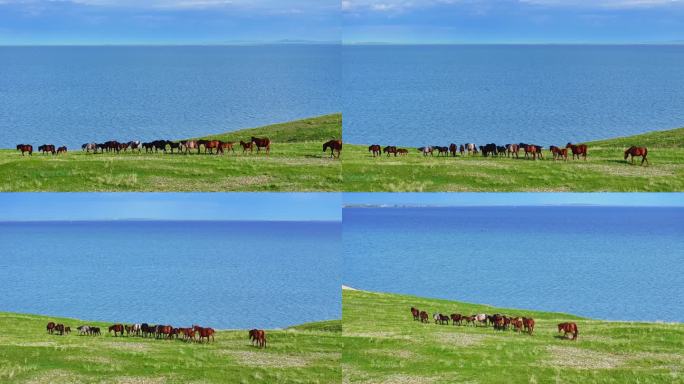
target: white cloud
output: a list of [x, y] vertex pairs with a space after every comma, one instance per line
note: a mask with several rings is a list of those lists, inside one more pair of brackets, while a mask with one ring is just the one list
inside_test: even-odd
[[563, 7], [599, 8], [635, 8], [656, 7], [676, 5], [684, 5], [684, 0], [595, 0], [591, 1], [577, 0], [518, 0], [522, 3], [536, 5]]

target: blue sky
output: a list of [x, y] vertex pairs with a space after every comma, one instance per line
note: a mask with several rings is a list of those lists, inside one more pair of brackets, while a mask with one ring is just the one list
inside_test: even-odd
[[557, 205], [583, 204], [588, 205], [621, 206], [684, 207], [684, 193], [345, 193], [343, 196], [344, 204], [349, 205], [360, 204], [385, 205], [425, 205], [448, 206], [483, 206], [487, 205], [508, 206]]
[[272, 42], [283, 40], [340, 41], [340, 0], [0, 0], [0, 45], [138, 44], [210, 44], [256, 42]]
[[341, 221], [341, 194], [337, 193], [0, 193], [0, 221], [91, 220], [139, 219], [158, 220], [211, 220], [298, 221]]
[[375, 42], [402, 43], [627, 43], [684, 42], [684, 0], [451, 0], [342, 0], [343, 22], [343, 42], [348, 43]]

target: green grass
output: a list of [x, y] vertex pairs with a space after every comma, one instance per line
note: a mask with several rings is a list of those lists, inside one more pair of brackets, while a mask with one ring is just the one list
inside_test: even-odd
[[[355, 145], [346, 145], [342, 156], [344, 191], [385, 191], [392, 192], [413, 191], [417, 192], [426, 191], [570, 191], [577, 192], [600, 191], [635, 192], [663, 192], [684, 191], [684, 128], [654, 132], [635, 136], [590, 142], [588, 160], [553, 161], [548, 150], [544, 151], [545, 160], [532, 161], [523, 159], [470, 157], [462, 158], [429, 157], [425, 159], [416, 149], [410, 149], [407, 157], [374, 158], [367, 152], [367, 146]], [[648, 146], [650, 166], [631, 165], [623, 160], [623, 151], [631, 145]]]
[[[502, 308], [410, 296], [345, 290], [343, 294], [343, 335], [344, 345], [342, 363], [345, 382], [352, 383], [620, 383], [684, 383], [684, 324], [624, 322], [610, 322], [586, 319], [566, 314]], [[501, 313], [514, 316], [532, 316], [536, 321], [534, 336], [509, 331], [496, 331], [488, 327], [482, 327], [423, 324], [413, 320], [410, 311], [411, 306], [430, 312], [473, 314], [478, 313]], [[563, 340], [557, 332], [556, 323], [575, 321], [579, 329], [579, 341]], [[573, 300], [569, 292], [565, 300]], [[524, 292], [510, 294], [529, 294]]]
[[75, 148], [66, 155], [51, 156], [34, 153], [33, 157], [23, 156], [17, 150], [0, 150], [0, 192], [19, 191], [55, 191], [59, 192], [78, 191], [216, 191], [341, 191], [341, 161], [331, 159], [322, 153], [322, 143], [333, 138], [341, 138], [342, 114], [334, 114], [314, 118], [211, 136], [229, 141], [245, 140], [252, 136], [268, 136], [273, 142], [270, 156], [242, 154], [242, 150], [236, 148], [237, 155], [229, 154], [220, 156], [198, 155], [128, 153], [114, 154], [86, 154]]
[[100, 325], [104, 332], [102, 337], [78, 336], [76, 332], [66, 336], [48, 335], [44, 329], [48, 321], [60, 322], [75, 328], [84, 322], [72, 319], [49, 318], [42, 316], [0, 313], [0, 383], [45, 383], [56, 384], [97, 383], [263, 383], [339, 383], [341, 379], [341, 327], [340, 320], [307, 324], [284, 330], [267, 331], [268, 348], [258, 349], [250, 345], [246, 331], [217, 331], [215, 343], [187, 343], [180, 340], [158, 340], [135, 337], [114, 337], [106, 334], [106, 323], [86, 322], [92, 325]]

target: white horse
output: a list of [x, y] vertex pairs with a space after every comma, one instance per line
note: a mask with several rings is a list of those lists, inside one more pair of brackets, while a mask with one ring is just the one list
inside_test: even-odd
[[418, 151], [422, 153], [424, 157], [429, 155], [432, 156], [433, 154], [433, 148], [430, 146], [425, 146], [427, 147], [422, 147], [418, 148]]
[[86, 335], [90, 334], [90, 327], [86, 325], [84, 325], [77, 327], [77, 328], [79, 335]]
[[98, 151], [97, 150], [97, 144], [95, 143], [87, 143], [82, 145], [82, 149], [86, 151], [86, 152], [90, 152], [91, 150], [94, 152]]
[[475, 152], [477, 148], [476, 144], [472, 143], [467, 143], [465, 145], [468, 155], [470, 155]]
[[480, 323], [484, 323], [486, 326], [487, 319], [487, 315], [483, 313], [475, 315], [475, 320]]

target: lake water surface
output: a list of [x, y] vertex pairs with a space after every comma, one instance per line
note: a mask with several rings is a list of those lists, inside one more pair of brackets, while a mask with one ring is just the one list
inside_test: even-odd
[[482, 46], [343, 46], [343, 99], [345, 141], [362, 144], [389, 143], [405, 146], [444, 145], [469, 142], [486, 143], [534, 142], [545, 146], [630, 135], [655, 130], [676, 128], [684, 125], [684, 45], [662, 46]]
[[49, 223], [0, 223], [0, 281], [4, 289], [0, 299], [0, 311], [74, 317], [86, 320], [161, 323], [187, 325], [195, 323], [208, 324], [216, 328], [283, 327], [306, 322], [341, 318], [341, 253], [339, 244], [341, 224], [333, 222], [53, 222]]
[[682, 321], [684, 302], [680, 294], [684, 289], [684, 267], [682, 256], [684, 245], [684, 208], [554, 207], [395, 208], [345, 208], [343, 214], [344, 284], [360, 289], [442, 298], [506, 307], [565, 312], [588, 317], [613, 320]]
[[47, 143], [79, 148], [83, 142], [115, 140], [119, 141], [187, 138], [326, 114], [340, 111], [339, 90], [340, 75], [339, 62], [340, 53], [338, 45], [267, 45], [261, 46], [133, 47], [0, 47], [0, 147], [7, 148], [26, 142], [36, 145]]

